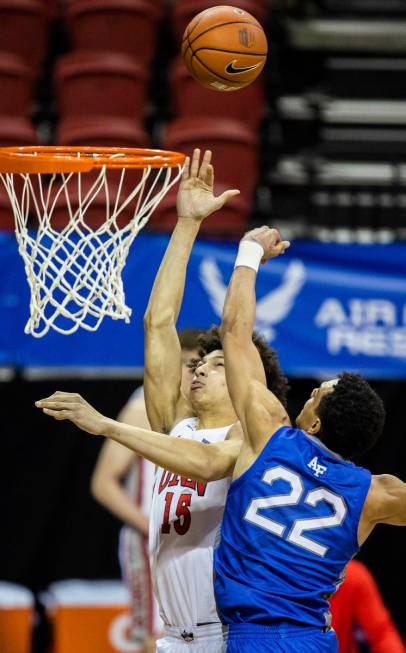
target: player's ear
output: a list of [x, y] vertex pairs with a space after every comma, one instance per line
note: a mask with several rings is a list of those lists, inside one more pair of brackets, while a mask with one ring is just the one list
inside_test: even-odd
[[316, 435], [320, 432], [321, 428], [321, 422], [319, 417], [315, 416], [309, 428], [308, 429], [308, 433], [311, 435]]

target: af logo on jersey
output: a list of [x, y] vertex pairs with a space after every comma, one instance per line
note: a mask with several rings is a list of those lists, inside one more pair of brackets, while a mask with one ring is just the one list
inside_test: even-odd
[[307, 466], [314, 471], [314, 473], [317, 478], [321, 476], [327, 471], [327, 467], [320, 464], [319, 464], [317, 455], [310, 462]]

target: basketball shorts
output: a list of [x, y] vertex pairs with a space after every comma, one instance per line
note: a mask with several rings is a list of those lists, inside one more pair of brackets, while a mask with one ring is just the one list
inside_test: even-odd
[[159, 617], [158, 608], [153, 594], [149, 562], [147, 540], [134, 530], [125, 526], [121, 531], [120, 538], [119, 555], [123, 578], [129, 590], [131, 599], [131, 622], [130, 637], [133, 644], [142, 648], [146, 638], [156, 635], [161, 631], [162, 623]]
[[196, 627], [178, 627], [164, 626], [164, 636], [157, 641], [156, 653], [224, 653], [225, 649], [225, 641], [221, 624], [210, 624]]
[[230, 653], [338, 653], [338, 645], [335, 632], [331, 629], [327, 632], [312, 628], [303, 628], [292, 626], [286, 624], [274, 626], [263, 626], [244, 623], [240, 624], [234, 624], [229, 627], [225, 652]]

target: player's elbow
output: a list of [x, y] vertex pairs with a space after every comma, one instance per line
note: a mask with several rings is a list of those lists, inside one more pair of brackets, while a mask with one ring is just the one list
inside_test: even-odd
[[225, 455], [217, 450], [216, 445], [208, 445], [209, 450], [204, 462], [204, 468], [202, 468], [202, 480], [205, 482], [216, 481], [227, 477], [231, 475], [235, 460], [233, 461], [231, 457]]
[[246, 340], [251, 340], [251, 328], [245, 320], [235, 319], [228, 319], [223, 317], [222, 323], [220, 329], [220, 336], [223, 348], [230, 347], [234, 347], [245, 344]]
[[96, 469], [91, 478], [90, 487], [90, 491], [93, 498], [100, 503], [104, 505], [105, 501], [105, 497], [107, 484], [105, 479], [102, 474], [99, 473], [97, 469]]
[[153, 331], [174, 325], [176, 322], [176, 317], [174, 312], [169, 305], [158, 311], [148, 308], [147, 309], [144, 315], [143, 324], [144, 322], [144, 332], [146, 336]]

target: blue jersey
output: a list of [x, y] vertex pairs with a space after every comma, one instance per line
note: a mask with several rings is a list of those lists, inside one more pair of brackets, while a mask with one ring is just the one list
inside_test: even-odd
[[225, 624], [234, 624], [244, 622], [267, 625], [283, 622], [322, 628], [330, 625], [329, 599], [343, 578], [345, 566], [359, 549], [357, 534], [360, 516], [371, 482], [371, 473], [343, 459], [329, 450], [317, 439], [298, 429], [283, 426], [272, 436], [253, 465], [230, 485], [221, 530], [221, 540], [214, 554], [215, 582], [215, 593], [219, 615]]

